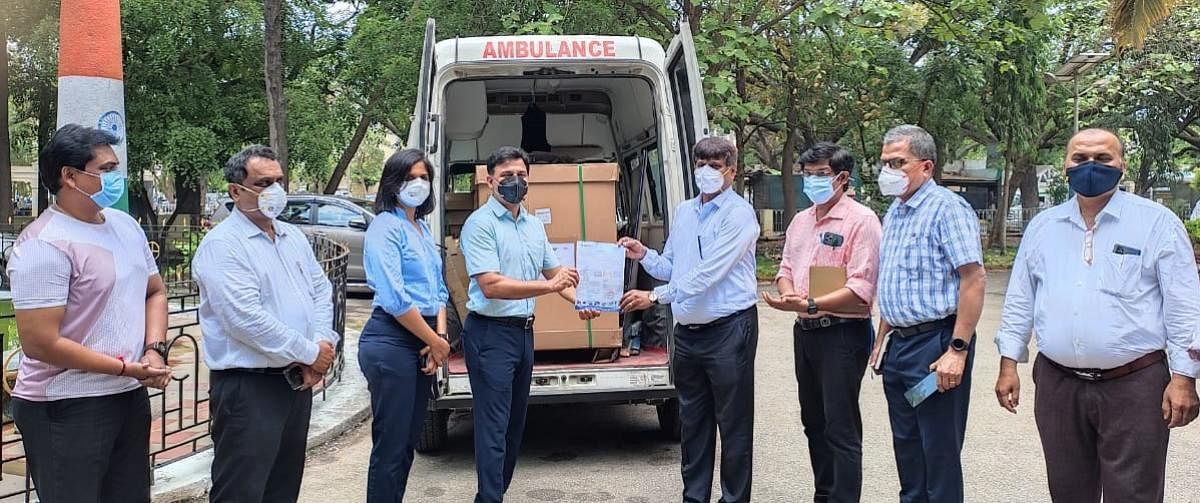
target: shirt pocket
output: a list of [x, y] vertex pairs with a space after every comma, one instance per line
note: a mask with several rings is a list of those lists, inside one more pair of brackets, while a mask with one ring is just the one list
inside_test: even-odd
[[1141, 256], [1137, 255], [1105, 253], [1100, 261], [1101, 273], [1099, 290], [1104, 293], [1124, 299], [1131, 299], [1137, 297], [1143, 289], [1141, 278], [1143, 274]]

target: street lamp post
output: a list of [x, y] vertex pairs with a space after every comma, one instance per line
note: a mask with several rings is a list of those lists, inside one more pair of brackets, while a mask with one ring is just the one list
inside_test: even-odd
[[1094, 67], [1110, 58], [1111, 53], [1082, 53], [1072, 56], [1056, 70], [1045, 74], [1045, 80], [1049, 83], [1061, 83], [1069, 80], [1073, 82], [1074, 131], [1078, 132], [1080, 128], [1079, 117], [1079, 76], [1090, 72]]

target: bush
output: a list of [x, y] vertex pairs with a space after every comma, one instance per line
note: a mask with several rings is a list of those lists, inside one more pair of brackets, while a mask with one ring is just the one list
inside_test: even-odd
[[1194, 247], [1200, 246], [1200, 219], [1186, 221], [1185, 226], [1190, 237]]

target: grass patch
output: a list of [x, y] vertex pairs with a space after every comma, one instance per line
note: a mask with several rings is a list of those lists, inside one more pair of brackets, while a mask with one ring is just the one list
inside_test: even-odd
[[759, 281], [773, 282], [779, 270], [780, 258], [764, 252], [760, 250], [756, 254], [756, 276]]
[[984, 265], [986, 269], [993, 270], [1004, 270], [1011, 269], [1013, 265], [1017, 251], [1016, 247], [1008, 247], [1006, 251], [996, 248], [991, 248], [984, 250]]

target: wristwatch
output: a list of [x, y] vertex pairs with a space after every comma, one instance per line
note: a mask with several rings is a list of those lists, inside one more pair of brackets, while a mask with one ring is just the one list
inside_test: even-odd
[[814, 298], [809, 298], [808, 301], [807, 313], [811, 315], [817, 314], [819, 310], [816, 302]]
[[955, 351], [962, 352], [966, 351], [969, 347], [969, 343], [965, 340], [960, 338], [952, 338], [950, 345], [950, 348]]
[[659, 298], [657, 294], [653, 291], [648, 292], [648, 298], [651, 302], [653, 304], [659, 304]]
[[153, 343], [149, 344], [144, 347], [144, 351], [155, 351], [161, 356], [164, 361], [167, 359], [167, 353], [168, 347], [167, 343], [163, 341]]

